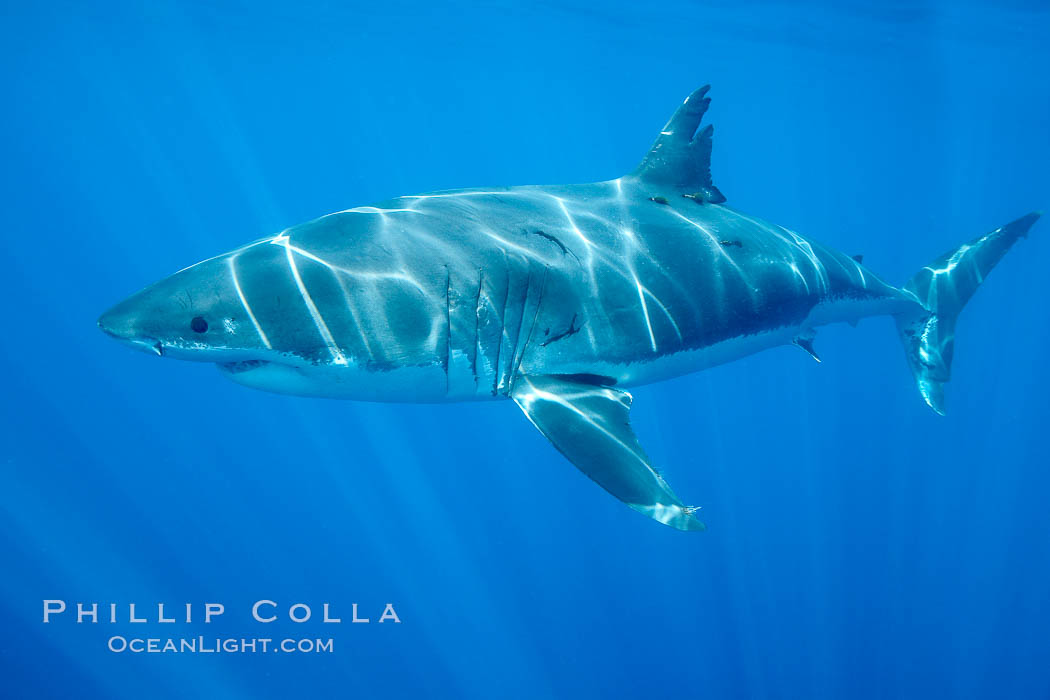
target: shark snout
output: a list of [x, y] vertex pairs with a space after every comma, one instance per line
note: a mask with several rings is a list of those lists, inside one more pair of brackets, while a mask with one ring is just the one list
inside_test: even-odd
[[163, 355], [163, 347], [159, 340], [142, 333], [130, 315], [121, 312], [119, 305], [101, 315], [97, 322], [98, 327], [107, 335], [133, 348], [161, 356]]

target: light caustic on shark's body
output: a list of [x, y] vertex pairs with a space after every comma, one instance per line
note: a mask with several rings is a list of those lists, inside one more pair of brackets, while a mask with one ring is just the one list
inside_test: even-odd
[[856, 259], [780, 227], [731, 210], [710, 177], [711, 126], [698, 129], [709, 103], [706, 86], [689, 96], [671, 118], [636, 171], [610, 182], [434, 192], [337, 212], [192, 266], [143, 290], [106, 312], [98, 322], [105, 332], [132, 345], [167, 357], [216, 363], [228, 377], [246, 386], [291, 394], [379, 401], [420, 402], [511, 398], [562, 454], [600, 485], [634, 509], [680, 530], [705, 528], [653, 468], [629, 425], [630, 387], [699, 370], [778, 345], [795, 343], [813, 355], [814, 327], [874, 315], [893, 315], [921, 396], [936, 412], [943, 412], [942, 386], [949, 378], [956, 316], [990, 270], [1039, 217], [1033, 213], [980, 237], [924, 267], [901, 288], [885, 283]]

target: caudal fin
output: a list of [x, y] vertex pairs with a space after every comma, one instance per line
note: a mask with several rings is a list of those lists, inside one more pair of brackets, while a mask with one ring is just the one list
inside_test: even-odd
[[943, 384], [949, 380], [953, 351], [956, 319], [966, 303], [1006, 252], [1019, 239], [1025, 236], [1042, 212], [1034, 212], [954, 249], [924, 267], [904, 285], [903, 290], [914, 296], [921, 306], [919, 310], [898, 315], [896, 321], [909, 364], [922, 397], [935, 412], [944, 415]]

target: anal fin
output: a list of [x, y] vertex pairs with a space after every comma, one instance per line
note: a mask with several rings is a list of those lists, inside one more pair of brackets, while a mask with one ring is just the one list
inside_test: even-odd
[[793, 339], [793, 343], [804, 350], [819, 363], [821, 359], [815, 351], [813, 344], [816, 335], [815, 331], [811, 329], [807, 329]]
[[684, 505], [652, 466], [629, 424], [629, 412], [633, 397], [626, 392], [607, 387], [577, 382], [553, 376], [519, 376], [510, 395], [529, 419], [569, 461], [606, 490], [633, 509], [673, 528], [689, 531], [699, 531], [707, 528], [694, 515], [695, 509]]

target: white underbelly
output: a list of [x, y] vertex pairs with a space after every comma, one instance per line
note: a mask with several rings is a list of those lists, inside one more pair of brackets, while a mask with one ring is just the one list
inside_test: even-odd
[[662, 356], [652, 360], [618, 365], [606, 365], [594, 374], [616, 378], [618, 386], [632, 387], [673, 378], [736, 360], [769, 348], [790, 343], [798, 333], [798, 329], [782, 328], [733, 338], [702, 348], [687, 350]]
[[380, 370], [366, 369], [351, 363], [344, 365], [327, 364], [298, 367], [276, 363], [263, 363], [256, 367], [239, 371], [231, 371], [220, 366], [220, 371], [234, 382], [259, 390], [290, 395], [378, 402], [427, 403], [457, 400], [449, 396], [447, 375], [441, 365], [409, 366]]

